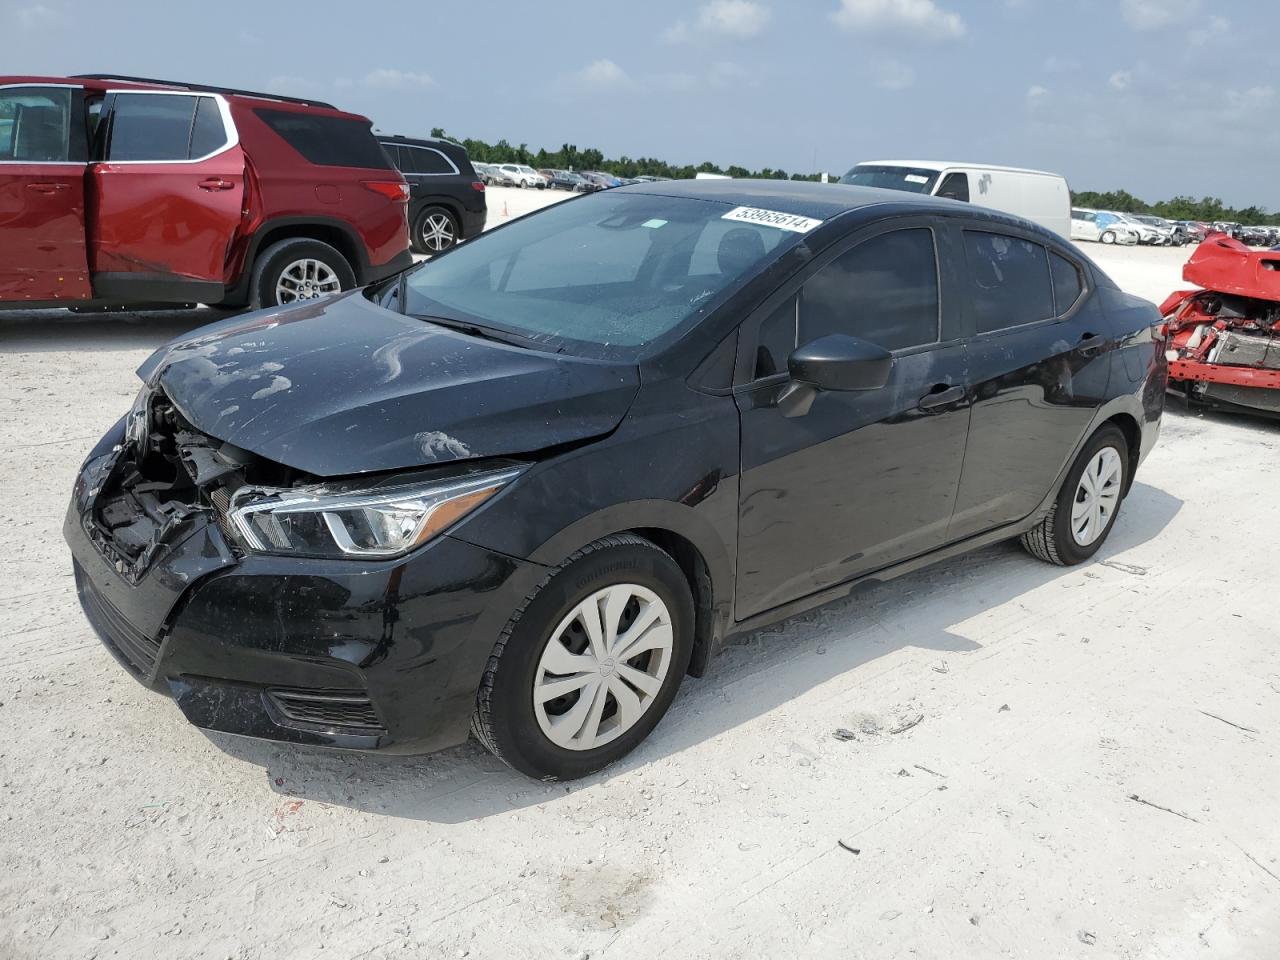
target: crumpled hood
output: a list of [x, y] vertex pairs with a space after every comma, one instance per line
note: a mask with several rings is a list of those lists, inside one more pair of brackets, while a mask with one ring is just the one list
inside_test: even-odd
[[354, 293], [257, 313], [210, 325], [160, 348], [137, 372], [149, 385], [158, 385], [193, 426], [207, 434], [274, 461], [321, 477], [402, 469], [484, 457], [511, 456], [603, 435], [618, 426], [640, 385], [636, 366], [547, 354], [480, 339], [391, 312]]

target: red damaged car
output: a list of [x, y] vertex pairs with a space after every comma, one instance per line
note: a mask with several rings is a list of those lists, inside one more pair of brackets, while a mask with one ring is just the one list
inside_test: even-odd
[[407, 218], [408, 186], [373, 136], [369, 120], [320, 102], [204, 86], [98, 75], [69, 77], [0, 77], [0, 307], [99, 307], [197, 303], [228, 306], [268, 306], [322, 296], [388, 277], [411, 265]]
[[1174, 292], [1160, 307], [1169, 339], [1169, 388], [1183, 393], [1190, 401], [1203, 405], [1280, 416], [1280, 251], [1257, 251], [1223, 233], [1209, 235], [1184, 267], [1183, 278], [1203, 289]]

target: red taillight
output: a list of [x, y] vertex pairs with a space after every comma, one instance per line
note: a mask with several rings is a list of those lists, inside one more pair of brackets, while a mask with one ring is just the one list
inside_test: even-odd
[[407, 183], [400, 181], [362, 181], [362, 185], [376, 193], [395, 201], [407, 202], [410, 197], [410, 189]]
[[485, 192], [486, 187], [484, 183], [480, 181], [473, 181], [471, 184], [472, 189], [476, 191], [481, 193]]

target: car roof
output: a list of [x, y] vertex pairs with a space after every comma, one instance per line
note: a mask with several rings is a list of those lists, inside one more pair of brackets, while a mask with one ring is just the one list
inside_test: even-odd
[[447, 151], [458, 151], [465, 154], [466, 150], [464, 146], [451, 140], [444, 139], [383, 134], [379, 133], [374, 135], [380, 143], [391, 143], [432, 148]]
[[[675, 180], [636, 184], [617, 188], [615, 192], [642, 193], [718, 201], [741, 206], [769, 208], [778, 207], [784, 212], [817, 219], [827, 219], [846, 212], [886, 203], [909, 205], [923, 212], [934, 211], [955, 213], [959, 202], [909, 192], [831, 183], [825, 184], [806, 181], [734, 179], [718, 180]], [[984, 209], [965, 204], [964, 208], [976, 213]]]
[[159, 91], [188, 92], [194, 94], [218, 94], [233, 100], [245, 100], [270, 104], [274, 106], [302, 107], [323, 111], [328, 115], [352, 118], [368, 122], [368, 118], [342, 110], [326, 102], [270, 93], [251, 91], [205, 84], [132, 77], [116, 74], [86, 74], [65, 76], [0, 76], [0, 86], [38, 85], [79, 87], [94, 93], [103, 93], [114, 90], [129, 91]]
[[1060, 174], [1045, 171], [984, 163], [975, 163], [960, 161], [916, 160], [868, 160], [859, 162], [854, 166], [874, 166], [911, 167], [939, 172], [946, 169], [961, 168], [1037, 175], [1062, 179]]

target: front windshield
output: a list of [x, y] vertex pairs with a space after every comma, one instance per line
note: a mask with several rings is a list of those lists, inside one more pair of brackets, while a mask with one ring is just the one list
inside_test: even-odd
[[538, 348], [608, 359], [633, 359], [649, 344], [705, 316], [728, 292], [801, 238], [801, 233], [725, 218], [736, 206], [722, 202], [632, 193], [597, 193], [557, 204], [462, 245], [407, 275], [404, 313], [482, 325], [533, 343]]
[[840, 181], [844, 184], [905, 191], [923, 194], [931, 194], [938, 177], [938, 172], [926, 169], [910, 167], [860, 164], [848, 172]]

